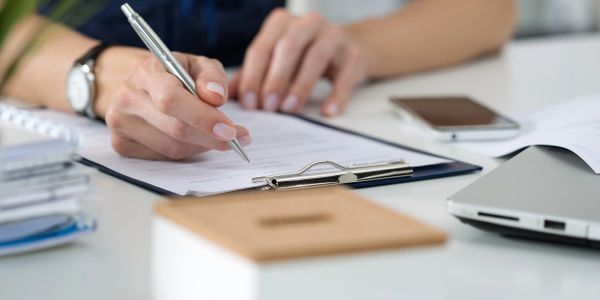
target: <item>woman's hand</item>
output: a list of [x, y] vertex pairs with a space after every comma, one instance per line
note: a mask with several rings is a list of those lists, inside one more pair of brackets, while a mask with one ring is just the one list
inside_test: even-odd
[[247, 145], [251, 142], [248, 130], [235, 124], [216, 108], [226, 103], [228, 95], [226, 86], [227, 80], [222, 65], [215, 60], [197, 56], [176, 53], [175, 56], [195, 80], [198, 97], [193, 96], [176, 77], [168, 73], [158, 60], [150, 54], [137, 68], [132, 70], [129, 77], [117, 87], [107, 108], [105, 118], [112, 135], [112, 146], [122, 156], [147, 159], [182, 159], [210, 149], [229, 150], [228, 141], [238, 136], [241, 145]]
[[366, 77], [367, 54], [364, 48], [355, 41], [341, 28], [328, 22], [319, 15], [314, 13], [299, 17], [294, 16], [282, 8], [272, 12], [263, 24], [261, 29], [247, 50], [241, 71], [230, 81], [230, 89], [234, 97], [238, 96], [243, 107], [249, 109], [261, 108], [270, 111], [299, 112], [308, 100], [316, 83], [324, 76], [332, 82], [332, 91], [323, 104], [321, 112], [326, 116], [334, 116], [341, 112], [354, 87]]

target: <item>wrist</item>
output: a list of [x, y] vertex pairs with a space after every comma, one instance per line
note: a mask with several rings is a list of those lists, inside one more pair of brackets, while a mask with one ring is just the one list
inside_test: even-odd
[[105, 50], [98, 58], [94, 69], [94, 73], [96, 80], [96, 93], [94, 101], [94, 111], [99, 118], [104, 118], [112, 100], [115, 99], [115, 93], [118, 86], [130, 76], [131, 71], [135, 69], [139, 64], [152, 54], [148, 51], [139, 48], [119, 46], [114, 46]]

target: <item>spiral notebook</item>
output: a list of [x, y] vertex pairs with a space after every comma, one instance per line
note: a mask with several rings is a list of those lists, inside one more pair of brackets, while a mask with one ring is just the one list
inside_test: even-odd
[[[90, 195], [92, 191], [89, 180], [90, 170], [74, 162], [76, 140], [70, 143], [63, 141], [73, 139], [72, 132], [53, 123], [36, 117], [30, 113], [0, 103], [0, 120], [3, 125], [0, 131], [0, 256], [21, 253], [61, 245], [75, 240], [82, 236], [92, 232], [95, 224], [94, 219], [81, 213], [80, 202]], [[33, 133], [22, 129], [27, 129], [58, 137], [53, 138]], [[7, 129], [6, 126], [11, 124], [16, 128]]]
[[[229, 103], [219, 109], [238, 123], [247, 127], [252, 134], [253, 142], [246, 150], [252, 161], [249, 165], [230, 151], [226, 152], [210, 151], [182, 161], [149, 161], [120, 157], [111, 147], [109, 130], [104, 124], [78, 116], [50, 110], [18, 110], [1, 104], [0, 118], [12, 124], [68, 140], [78, 145], [77, 153], [81, 156], [81, 161], [102, 171], [159, 193], [168, 194], [203, 196], [238, 190], [265, 186], [265, 182], [253, 182], [252, 178], [263, 178], [272, 175], [293, 174], [316, 162], [329, 161], [346, 168], [352, 168], [403, 161], [412, 168], [410, 176], [385, 177], [350, 183], [354, 188], [419, 180], [463, 174], [479, 170], [479, 166], [453, 160], [377, 139], [300, 117], [261, 111], [245, 111], [233, 103]], [[325, 172], [336, 171], [327, 166], [310, 172]]]

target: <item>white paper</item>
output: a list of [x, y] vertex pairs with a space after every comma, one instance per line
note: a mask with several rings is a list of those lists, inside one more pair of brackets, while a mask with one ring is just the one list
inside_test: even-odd
[[592, 95], [559, 104], [526, 116], [515, 117], [523, 127], [522, 133], [516, 138], [507, 140], [484, 142], [469, 142], [459, 143], [461, 147], [493, 157], [498, 157], [506, 155], [531, 145], [542, 145], [562, 147], [573, 152], [585, 161], [593, 170], [596, 174], [600, 174], [600, 95]]
[[55, 214], [67, 214], [65, 215], [74, 214], [80, 212], [80, 201], [79, 197], [69, 196], [70, 197], [58, 198], [51, 201], [46, 201], [33, 205], [29, 205], [17, 208], [5, 209], [0, 210], [0, 223], [9, 222]]
[[296, 172], [311, 162], [322, 160], [329, 160], [348, 167], [361, 164], [380, 163], [403, 160], [415, 167], [448, 162], [448, 160], [390, 146], [328, 128], [291, 116], [259, 111], [244, 111], [234, 104], [228, 104], [220, 109], [235, 122], [249, 128], [253, 142], [245, 149], [252, 163], [245, 162], [232, 151], [223, 152], [213, 151], [203, 153], [183, 161], [153, 161], [124, 158], [115, 153], [110, 144], [110, 135], [108, 129], [104, 126], [80, 117], [51, 111], [40, 111], [39, 115], [76, 129], [80, 137], [79, 154], [83, 157], [125, 175], [180, 195], [190, 194], [199, 195], [207, 195], [248, 188], [259, 185], [250, 180], [255, 177], [285, 173]]

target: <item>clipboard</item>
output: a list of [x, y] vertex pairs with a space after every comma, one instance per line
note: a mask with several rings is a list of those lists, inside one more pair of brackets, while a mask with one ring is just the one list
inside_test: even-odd
[[[378, 165], [372, 166], [341, 166], [334, 162], [314, 162], [298, 172], [290, 174], [279, 174], [279, 176], [284, 175], [292, 187], [309, 187], [338, 184], [343, 184], [354, 188], [358, 188], [428, 179], [465, 174], [483, 169], [478, 166], [444, 157], [390, 142], [385, 141], [345, 129], [336, 127], [304, 116], [288, 115], [288, 116], [301, 121], [373, 142], [404, 150], [449, 160], [448, 162], [412, 168], [402, 165], [397, 166], [396, 174], [386, 174], [385, 169], [391, 167]], [[0, 119], [22, 128], [36, 131], [42, 134], [65, 138], [77, 138], [77, 132], [70, 132], [67, 126], [38, 116], [32, 112], [15, 109], [0, 103]], [[114, 170], [109, 167], [80, 156], [76, 158], [80, 163], [97, 169], [102, 172], [133, 184], [155, 193], [166, 195], [177, 195], [168, 190]], [[316, 178], [312, 176], [297, 177], [299, 175], [308, 175], [311, 168], [316, 165], [325, 163], [330, 165], [337, 169], [330, 173]], [[313, 181], [310, 185], [298, 180], [302, 179]], [[259, 174], [264, 177], [268, 176], [272, 177], [272, 174]], [[294, 184], [293, 176], [298, 179]], [[247, 178], [249, 184], [252, 178]], [[272, 188], [277, 188], [264, 182]], [[251, 189], [256, 187], [247, 187]]]
[[[311, 163], [297, 172], [285, 174], [270, 175], [252, 178], [252, 182], [257, 183], [264, 183], [263, 190], [286, 190], [308, 188], [344, 184], [352, 184], [376, 180], [389, 179], [411, 176], [413, 173], [413, 169], [411, 165], [403, 161], [391, 162], [380, 164], [366, 165], [355, 167], [345, 167], [331, 161], [319, 161]], [[336, 169], [324, 172], [310, 173], [310, 170], [321, 165], [331, 166]]]
[[[301, 188], [306, 188], [329, 185], [342, 184], [352, 188], [362, 188], [401, 183], [461, 175], [481, 171], [483, 167], [433, 154], [399, 144], [386, 141], [350, 130], [341, 128], [302, 116], [289, 115], [310, 123], [342, 132], [375, 142], [402, 149], [449, 160], [450, 162], [411, 168], [408, 162], [394, 162], [399, 169], [399, 174], [392, 176], [387, 176], [378, 171], [379, 176], [373, 176], [359, 180], [347, 180], [347, 175], [340, 179], [340, 171], [362, 174], [361, 167], [380, 168], [386, 164], [356, 167], [340, 166], [336, 162], [324, 161], [313, 162], [298, 172], [287, 174], [265, 174], [261, 177], [248, 179], [266, 180], [265, 178], [273, 179], [273, 177], [291, 179], [289, 177], [307, 175], [302, 171], [307, 171], [316, 165], [327, 164], [332, 165], [337, 171], [322, 173], [318, 184], [313, 184], [308, 181], [315, 179], [310, 176], [305, 177], [305, 182], [295, 182], [292, 187], [282, 190]], [[172, 192], [113, 170], [107, 167], [79, 156], [78, 161], [83, 164], [97, 169], [101, 172], [115, 177], [155, 193], [167, 196], [177, 195]], [[277, 190], [277, 188], [265, 182], [264, 190]]]

